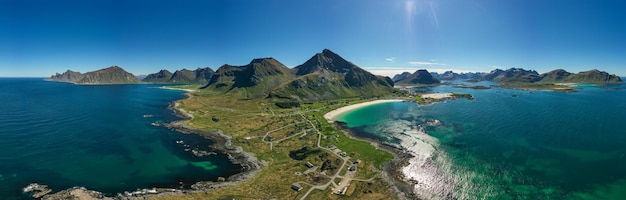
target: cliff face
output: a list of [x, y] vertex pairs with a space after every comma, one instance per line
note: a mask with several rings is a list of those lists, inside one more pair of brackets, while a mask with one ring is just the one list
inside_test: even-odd
[[47, 79], [48, 80], [64, 82], [68, 82], [80, 84], [130, 84], [141, 83], [133, 74], [127, 72], [121, 68], [117, 66], [113, 66], [111, 67], [83, 74], [75, 72], [68, 70], [62, 74], [58, 74], [54, 75]]

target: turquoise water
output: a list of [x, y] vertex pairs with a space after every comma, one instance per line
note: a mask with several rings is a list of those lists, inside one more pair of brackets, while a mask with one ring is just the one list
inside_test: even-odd
[[[216, 180], [218, 176], [227, 177], [240, 171], [241, 167], [230, 162], [225, 154], [221, 154], [199, 158], [185, 151], [183, 146], [174, 141], [182, 140], [193, 148], [197, 147], [211, 152], [208, 146], [213, 142], [196, 135], [186, 135], [161, 127], [151, 126], [152, 122], [168, 122], [180, 119], [166, 106], [171, 102], [185, 97], [181, 91], [158, 89], [159, 85], [116, 85], [88, 86], [44, 81], [40, 79], [18, 78], [0, 78], [0, 154], [0, 199], [21, 199], [29, 197], [20, 190], [29, 183], [36, 182], [49, 185], [55, 191], [75, 186], [81, 186], [111, 194], [143, 188], [162, 187], [180, 187], [179, 181], [187, 187], [192, 183], [202, 180]], [[154, 115], [147, 119], [144, 115]]]
[[[430, 92], [451, 92], [474, 94], [475, 100], [462, 99], [431, 105], [419, 106], [414, 103], [399, 102], [379, 104], [355, 110], [339, 116], [337, 120], [346, 122], [349, 128], [361, 136], [374, 138], [412, 150], [417, 155], [403, 171], [411, 178], [418, 181], [416, 190], [420, 197], [439, 199], [626, 199], [626, 91], [623, 85], [602, 87], [588, 86], [579, 86], [580, 92], [564, 93], [544, 91], [524, 91], [496, 88], [485, 90], [463, 89], [441, 86], [421, 89]], [[442, 125], [430, 125], [425, 122], [429, 119], [441, 120]], [[420, 127], [424, 127], [426, 134], [419, 134]]]

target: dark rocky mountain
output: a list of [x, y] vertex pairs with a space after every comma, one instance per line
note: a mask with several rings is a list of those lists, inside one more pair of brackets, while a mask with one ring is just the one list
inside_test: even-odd
[[272, 58], [253, 59], [249, 64], [242, 66], [223, 65], [218, 69], [204, 88], [216, 90], [223, 92], [232, 92], [240, 94], [242, 98], [251, 99], [249, 98], [266, 97], [269, 93], [269, 92], [281, 85], [291, 80], [295, 76], [293, 71], [278, 61]]
[[485, 80], [488, 80], [503, 83], [520, 83], [524, 84], [533, 83], [579, 83], [602, 84], [624, 83], [618, 75], [612, 75], [606, 72], [595, 69], [574, 74], [561, 69], [554, 70], [540, 75], [535, 70], [526, 70], [518, 68], [512, 68], [505, 71], [497, 69], [485, 76]]
[[196, 79], [196, 75], [195, 71], [190, 70], [186, 69], [181, 69], [183, 70], [176, 70], [172, 75], [172, 76], [168, 82], [178, 84], [184, 84], [193, 83]]
[[[400, 74], [396, 74], [392, 79], [394, 83], [395, 82], [406, 79], [407, 77], [411, 75], [411, 73], [409, 72], [404, 72]], [[431, 74], [432, 76], [432, 73]]]
[[173, 74], [167, 70], [161, 70], [156, 73], [147, 75], [142, 81], [146, 82], [155, 83], [160, 83], [183, 84], [207, 84], [215, 72], [211, 69], [207, 67], [208, 68], [198, 68], [195, 70], [181, 69], [183, 70], [176, 70]]
[[365, 97], [378, 96], [393, 91], [393, 82], [387, 77], [376, 76], [347, 61], [328, 49], [326, 49], [312, 57], [304, 63], [292, 69], [288, 68], [273, 58], [254, 59], [250, 64], [243, 66], [224, 65], [218, 69], [212, 79], [204, 88], [229, 93], [239, 94], [243, 98], [253, 98], [266, 97], [280, 99], [288, 101], [310, 101], [361, 96]]
[[512, 83], [516, 82], [525, 83], [533, 83], [541, 80], [541, 76], [537, 72], [533, 70], [525, 70], [521, 68], [511, 68], [505, 71], [498, 69], [494, 70], [489, 73], [485, 75], [484, 80], [498, 82], [503, 82]]
[[406, 76], [402, 79], [397, 79], [395, 80], [395, 84], [400, 85], [424, 85], [439, 84], [440, 80], [437, 79], [432, 76], [428, 71], [424, 69], [419, 69], [421, 70], [418, 70], [412, 74]]
[[142, 81], [147, 82], [166, 82], [170, 80], [172, 76], [172, 74], [170, 71], [166, 70], [160, 70], [159, 72], [147, 75]]
[[69, 70], [62, 74], [58, 74], [51, 76], [48, 80], [74, 83], [81, 84], [129, 84], [140, 83], [139, 79], [138, 79], [132, 74], [127, 72], [121, 68], [117, 66], [113, 66], [111, 67], [94, 71], [83, 74], [75, 72]]
[[488, 73], [480, 72], [474, 72], [460, 73], [456, 73], [452, 71], [447, 71], [441, 74], [440, 74], [436, 72], [431, 72], [430, 74], [435, 78], [441, 80], [459, 80], [468, 79], [481, 80]]

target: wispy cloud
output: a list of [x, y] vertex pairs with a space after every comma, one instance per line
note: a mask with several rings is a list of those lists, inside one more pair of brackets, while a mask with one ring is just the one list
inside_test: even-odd
[[435, 65], [444, 66], [447, 64], [435, 62], [429, 61], [411, 61], [413, 62], [408, 62], [409, 65], [414, 66], [430, 66]]
[[389, 62], [394, 63], [396, 62], [396, 58], [394, 57], [389, 57], [384, 59]]

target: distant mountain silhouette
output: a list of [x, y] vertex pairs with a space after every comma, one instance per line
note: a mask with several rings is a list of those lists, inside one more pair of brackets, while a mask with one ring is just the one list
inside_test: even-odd
[[64, 82], [68, 82], [80, 84], [128, 84], [141, 83], [133, 74], [127, 72], [123, 69], [117, 66], [112, 66], [112, 67], [101, 69], [96, 71], [88, 72], [84, 74], [68, 70], [62, 74], [58, 74], [54, 75], [47, 79], [48, 80]]
[[147, 75], [142, 81], [152, 83], [160, 83], [183, 84], [207, 84], [215, 72], [211, 69], [207, 67], [208, 68], [198, 68], [195, 70], [181, 69], [183, 70], [176, 70], [173, 74], [167, 70], [160, 70], [159, 72]]
[[412, 74], [405, 72], [401, 74], [394, 76], [394, 80], [395, 84], [400, 85], [419, 85], [417, 84], [426, 85], [437, 84], [441, 81], [437, 79], [432, 76], [428, 71], [424, 69], [419, 69], [421, 70], [418, 70]]

